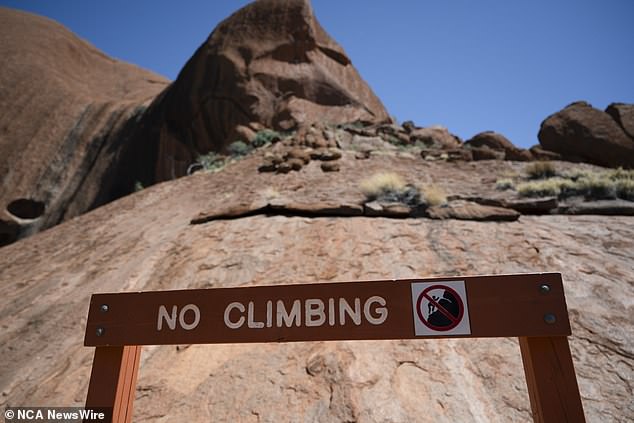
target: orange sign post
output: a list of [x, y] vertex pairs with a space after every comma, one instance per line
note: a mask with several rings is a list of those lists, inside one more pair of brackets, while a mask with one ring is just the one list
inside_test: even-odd
[[94, 294], [91, 299], [84, 345], [96, 347], [86, 406], [113, 408], [112, 422], [131, 422], [134, 393], [142, 345], [241, 343], [341, 340], [376, 340], [463, 337], [518, 337], [523, 361], [534, 420], [542, 422], [580, 422], [585, 421], [567, 337], [571, 332], [560, 273], [436, 278], [428, 279], [290, 285], [107, 294]]

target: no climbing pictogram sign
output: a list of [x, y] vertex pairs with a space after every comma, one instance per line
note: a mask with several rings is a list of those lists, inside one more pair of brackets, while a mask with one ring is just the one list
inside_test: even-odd
[[416, 336], [437, 336], [470, 335], [471, 333], [466, 292], [464, 281], [437, 281], [433, 282], [411, 283], [414, 326]]

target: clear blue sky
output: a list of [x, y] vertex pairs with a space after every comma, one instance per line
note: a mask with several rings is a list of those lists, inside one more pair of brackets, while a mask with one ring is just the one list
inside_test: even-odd
[[[634, 0], [454, 0], [436, 1], [408, 0], [313, 0], [314, 11], [324, 28], [344, 47], [355, 66], [399, 122], [410, 119], [422, 126], [440, 124], [466, 140], [480, 131], [493, 130], [503, 133], [517, 145], [525, 147], [536, 144], [539, 125], [545, 117], [575, 100], [585, 100], [602, 110], [611, 102], [634, 102]], [[219, 22], [249, 1], [167, 1], [5, 0], [0, 0], [1, 5], [30, 11], [53, 18], [110, 55], [174, 79], [183, 65]]]

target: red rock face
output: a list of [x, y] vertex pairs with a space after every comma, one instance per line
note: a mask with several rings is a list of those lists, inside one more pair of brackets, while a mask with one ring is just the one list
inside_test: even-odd
[[219, 25], [188, 62], [177, 79], [154, 104], [152, 121], [159, 126], [151, 137], [159, 136], [159, 162], [156, 169], [157, 181], [184, 175], [187, 167], [199, 154], [212, 150], [221, 151], [230, 143], [242, 138], [239, 127], [257, 128], [257, 123], [279, 130], [290, 130], [311, 122], [341, 123], [359, 120], [370, 122], [390, 121], [389, 116], [380, 101], [360, 76], [341, 47], [327, 34], [316, 20], [309, 2], [304, 0], [266, 0], [253, 3], [235, 13]]
[[[129, 192], [123, 185], [127, 184], [131, 187], [135, 179], [134, 172], [144, 166], [140, 163], [128, 167], [131, 151], [146, 147], [135, 142], [131, 134], [135, 129], [135, 120], [145, 109], [143, 103], [154, 98], [168, 83], [164, 78], [132, 65], [113, 60], [60, 25], [48, 19], [15, 10], [0, 8], [0, 120], [0, 246], [73, 217]], [[152, 156], [139, 152], [138, 157]]]

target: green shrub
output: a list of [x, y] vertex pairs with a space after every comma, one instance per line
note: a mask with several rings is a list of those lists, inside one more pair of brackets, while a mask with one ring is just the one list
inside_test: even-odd
[[276, 142], [282, 139], [281, 134], [275, 131], [267, 129], [265, 129], [258, 132], [255, 137], [251, 143], [254, 148], [258, 148], [263, 146], [269, 144]]
[[141, 182], [137, 180], [134, 184], [134, 192], [138, 192], [144, 189], [145, 188]]
[[211, 151], [203, 155], [198, 155], [197, 162], [201, 164], [205, 170], [212, 171], [218, 170], [223, 168], [227, 159], [223, 156], [218, 154], [212, 151]]
[[526, 173], [530, 179], [543, 179], [552, 177], [556, 175], [556, 170], [554, 166], [551, 162], [547, 161], [539, 161], [528, 164], [524, 169]]
[[232, 157], [241, 157], [246, 155], [251, 151], [251, 147], [242, 141], [235, 141], [228, 146], [227, 149], [229, 153]]

